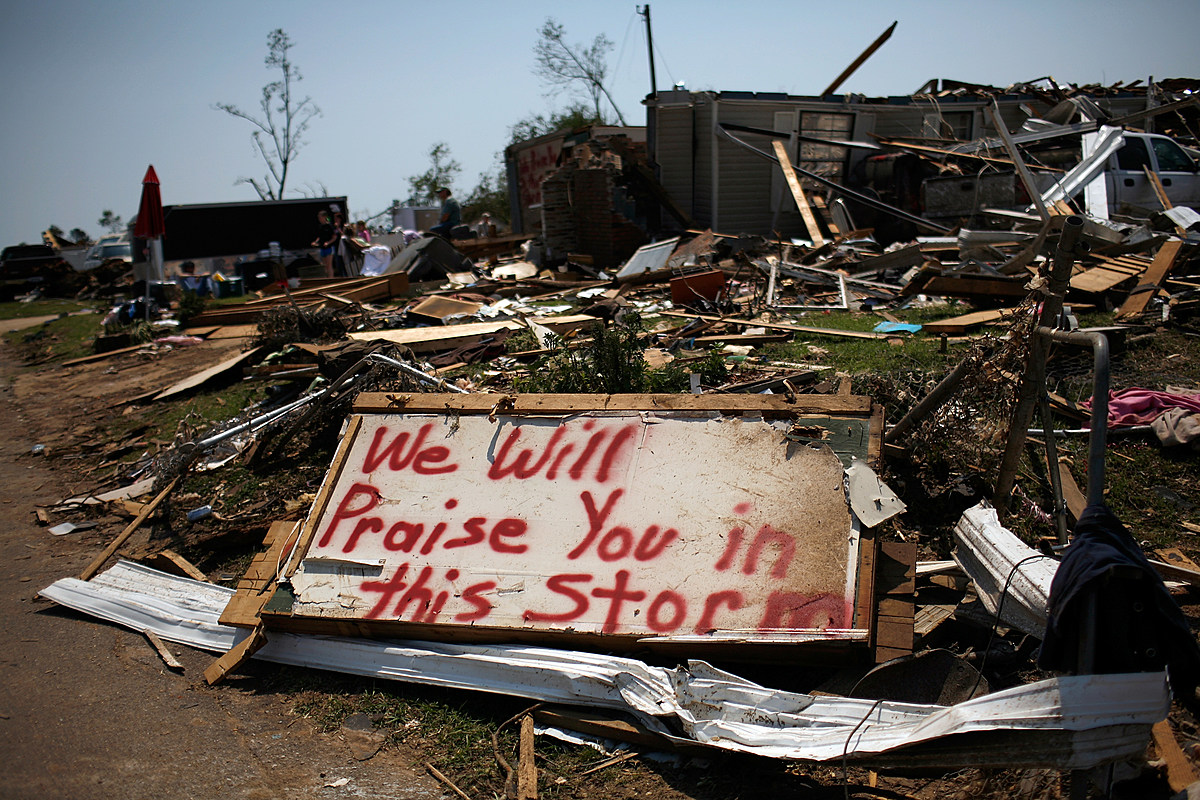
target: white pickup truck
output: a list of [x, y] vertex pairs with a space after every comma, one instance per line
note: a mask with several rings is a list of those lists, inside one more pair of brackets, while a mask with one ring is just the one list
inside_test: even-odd
[[[1103, 172], [1107, 193], [1109, 213], [1129, 217], [1146, 217], [1163, 208], [1143, 167], [1147, 167], [1157, 173], [1169, 202], [1175, 206], [1188, 206], [1200, 212], [1200, 165], [1187, 151], [1171, 138], [1162, 135], [1125, 131], [1122, 145], [1108, 159]], [[1030, 200], [1014, 171], [987, 174], [928, 178], [921, 185], [922, 212], [928, 218], [953, 224], [963, 219], [975, 217], [986, 207], [1024, 210]], [[1035, 176], [1042, 190], [1050, 188], [1063, 173], [1038, 172]]]
[[1110, 157], [1104, 174], [1108, 196], [1110, 213], [1134, 216], [1144, 216], [1163, 209], [1144, 167], [1157, 173], [1167, 197], [1173, 205], [1187, 206], [1200, 211], [1200, 166], [1180, 145], [1168, 137], [1160, 135], [1125, 131], [1122, 147]]

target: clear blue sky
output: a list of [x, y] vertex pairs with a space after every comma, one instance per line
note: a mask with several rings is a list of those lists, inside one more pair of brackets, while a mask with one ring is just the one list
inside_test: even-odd
[[[0, 123], [0, 190], [3, 194], [0, 245], [38, 241], [45, 226], [80, 227], [96, 237], [101, 210], [110, 209], [128, 219], [136, 212], [146, 165], [155, 165], [166, 204], [256, 200], [253, 189], [234, 180], [265, 173], [251, 146], [249, 125], [212, 109], [220, 100], [256, 110], [262, 85], [275, 76], [263, 65], [268, 31], [283, 27], [297, 44], [290, 54], [305, 78], [298, 87], [321, 107], [289, 179], [289, 187], [325, 185], [332, 195], [348, 195], [352, 213], [377, 212], [408, 191], [407, 177], [426, 170], [430, 145], [445, 140], [463, 169], [456, 193], [465, 195], [507, 142], [509, 126], [523, 117], [564, 105], [568, 98], [547, 98], [531, 70], [537, 30], [548, 15], [563, 23], [572, 44], [604, 33], [616, 44], [610, 55], [610, 89], [630, 124], [644, 124], [643, 98], [649, 86], [644, 30], [634, 2], [370, 2], [114, 0], [9, 0], [0, 31], [0, 72], [4, 77]], [[891, 40], [852, 77], [843, 89], [872, 95], [909, 94], [935, 76], [1002, 86], [1051, 74], [1060, 81], [1084, 83], [1200, 75], [1195, 38], [1200, 26], [1200, 1], [1164, 0], [1145, 2], [1030, 0], [990, 4], [944, 0], [835, 3], [684, 0], [651, 0], [659, 86], [684, 80], [689, 88], [816, 94], [894, 20], [900, 21]]]

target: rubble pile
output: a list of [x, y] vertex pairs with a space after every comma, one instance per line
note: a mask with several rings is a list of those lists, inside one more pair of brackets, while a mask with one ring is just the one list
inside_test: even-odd
[[[1159, 174], [1195, 155], [1175, 140], [1131, 128], [1153, 115], [1172, 133], [1187, 132], [1191, 95], [1138, 115], [1117, 116], [1103, 109], [1104, 97], [1136, 85], [1065, 87], [1039, 82], [1001, 89], [944, 81], [915, 98], [1037, 96], [1047, 110], [1017, 130], [959, 142], [949, 126], [928, 137], [877, 137], [893, 167], [922, 176], [923, 207], [879, 192], [871, 210], [905, 224], [854, 227], [863, 196], [814, 179], [774, 131], [729, 125], [728, 139], [770, 161], [789, 212], [799, 212], [803, 236], [698, 228], [647, 165], [647, 151], [620, 140], [579, 144], [541, 182], [544, 231], [485, 248], [428, 237], [398, 249], [377, 277], [287, 280], [191, 317], [183, 336], [244, 339], [239, 356], [135, 400], [161, 403], [225, 382], [267, 382], [270, 396], [222, 425], [181, 424], [176, 440], [120, 468], [121, 489], [86, 493], [47, 510], [45, 520], [114, 502], [137, 515], [83, 575], [46, 588], [46, 598], [222, 654], [204, 676], [214, 684], [250, 657], [445, 686], [460, 686], [612, 712], [612, 724], [587, 727], [619, 739], [623, 726], [660, 749], [711, 747], [789, 759], [884, 767], [1047, 767], [1075, 773], [1142, 756], [1152, 735], [1160, 758], [1175, 744], [1167, 717], [1166, 668], [1180, 717], [1195, 708], [1200, 652], [1179, 603], [1193, 611], [1200, 570], [1177, 548], [1148, 552], [1104, 504], [1107, 435], [1150, 435], [1173, 455], [1200, 449], [1200, 386], [1183, 381], [1153, 386], [1121, 385], [1121, 360], [1132, 340], [1171, 330], [1195, 337], [1200, 284], [1200, 217]], [[223, 531], [249, 526], [264, 541], [249, 568], [218, 588], [189, 563], [185, 582], [107, 560], [121, 551], [180, 569], [182, 545], [198, 553], [221, 538], [196, 533], [218, 522]], [[194, 476], [234, 468], [273, 473], [276, 494], [251, 507], [195, 492]], [[793, 684], [774, 691], [723, 670], [751, 662], [802, 665]], [[130, 538], [186, 484], [188, 508], [165, 514], [175, 528], [133, 548]], [[914, 367], [891, 374], [846, 367], [851, 350], [868, 361], [883, 350], [913, 352]], [[1119, 198], [1114, 163], [1135, 164], [1151, 194]], [[1068, 436], [1089, 436], [1086, 464], [1062, 456]], [[146, 594], [194, 599], [138, 616]], [[323, 475], [293, 471], [307, 449], [321, 454]], [[1187, 763], [1165, 761], [1172, 788], [1188, 786]], [[1192, 84], [1158, 82], [1157, 93], [1189, 93]], [[660, 226], [651, 231], [642, 211], [656, 204]], [[938, 369], [916, 366], [919, 353], [940, 358]], [[86, 359], [128, 358], [137, 346]], [[1112, 324], [1080, 326], [1100, 314]]]

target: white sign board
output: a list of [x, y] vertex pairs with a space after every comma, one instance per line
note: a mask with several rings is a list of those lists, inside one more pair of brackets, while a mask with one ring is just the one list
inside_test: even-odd
[[740, 417], [670, 415], [630, 412], [548, 417], [463, 415], [365, 414], [325, 503], [314, 510], [309, 544], [292, 578], [293, 616], [651, 637], [736, 632], [749, 635], [852, 629], [858, 545], [856, 525], [847, 505], [842, 464], [831, 450], [786, 440], [785, 424]]

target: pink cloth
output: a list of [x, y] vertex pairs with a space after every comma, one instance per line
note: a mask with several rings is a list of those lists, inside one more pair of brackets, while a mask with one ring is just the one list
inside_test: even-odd
[[[1113, 427], [1150, 424], [1163, 413], [1173, 408], [1180, 408], [1195, 412], [1200, 412], [1200, 394], [1185, 395], [1145, 389], [1135, 388], [1109, 393], [1108, 426]], [[1089, 400], [1079, 405], [1089, 409], [1091, 404]]]

